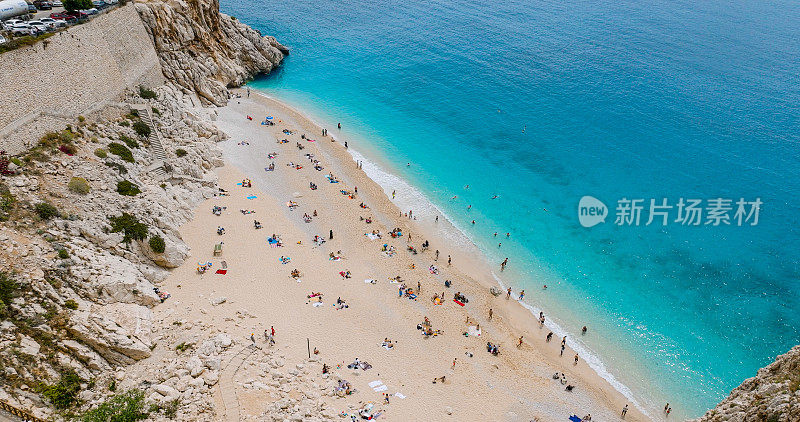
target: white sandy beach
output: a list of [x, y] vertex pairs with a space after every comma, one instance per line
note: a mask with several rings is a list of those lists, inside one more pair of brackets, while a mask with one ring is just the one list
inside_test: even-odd
[[[209, 199], [195, 211], [195, 217], [181, 228], [182, 237], [191, 248], [191, 257], [171, 274], [162, 287], [173, 295], [170, 300], [155, 308], [155, 320], [167, 325], [176, 320], [201, 321], [231, 336], [239, 345], [249, 344], [251, 332], [265, 351], [264, 329], [276, 328], [276, 349], [292, 365], [308, 359], [307, 343], [320, 351], [316, 357], [331, 367], [332, 376], [348, 380], [357, 391], [343, 398], [323, 396], [335, 410], [349, 412], [371, 400], [381, 412], [380, 419], [395, 421], [422, 420], [519, 420], [566, 421], [569, 416], [591, 414], [596, 421], [618, 420], [626, 399], [581, 360], [573, 365], [574, 352], [567, 348], [560, 358], [560, 337], [546, 343], [547, 328], [540, 328], [531, 313], [514, 300], [488, 293], [495, 284], [487, 266], [474, 248], [450, 246], [426, 225], [403, 217], [381, 188], [365, 175], [342, 144], [320, 134], [322, 130], [300, 114], [272, 99], [254, 95], [233, 101], [219, 112], [216, 124], [232, 137], [221, 144], [226, 165], [218, 170], [220, 186], [231, 194]], [[235, 390], [241, 419], [257, 420], [274, 398], [267, 392], [239, 387]], [[398, 275], [416, 292], [418, 281], [422, 289], [416, 300], [398, 297], [399, 285], [388, 280]], [[425, 339], [417, 326], [427, 317], [440, 335]], [[254, 366], [238, 372], [234, 381], [241, 383], [260, 376]], [[373, 366], [367, 371], [353, 371], [345, 367], [356, 358]], [[409, 243], [419, 250], [424, 239], [431, 242], [430, 250], [415, 255], [406, 250]], [[568, 384], [576, 386], [571, 393], [551, 375], [565, 371]], [[199, 275], [195, 263], [212, 261], [212, 271]], [[323, 293], [323, 305], [315, 306], [307, 296], [313, 292]], [[283, 247], [270, 247], [266, 240], [274, 233], [282, 239]], [[632, 406], [625, 420], [647, 420]], [[457, 291], [470, 300], [463, 308], [452, 300]], [[500, 345], [498, 357], [486, 352], [487, 341]], [[380, 252], [384, 242], [397, 250], [391, 258]], [[463, 336], [470, 326], [480, 327], [481, 336]], [[317, 172], [306, 154], [313, 154], [324, 169]], [[212, 307], [209, 298], [227, 296], [227, 302]], [[214, 243], [224, 242], [222, 256], [213, 256]], [[388, 388], [376, 392], [368, 384], [378, 380]], [[405, 235], [394, 240], [388, 233], [397, 226]], [[372, 241], [364, 234], [376, 230], [384, 238]], [[275, 126], [260, 125], [266, 115], [274, 116]], [[385, 337], [395, 342], [391, 351], [380, 346]], [[224, 260], [229, 272], [224, 275], [214, 274]], [[434, 305], [432, 296], [444, 293], [443, 305]], [[253, 181], [253, 188], [237, 186], [245, 177]], [[211, 213], [212, 206], [226, 207], [220, 217]], [[359, 189], [353, 200], [339, 192]], [[336, 309], [337, 297], [346, 301], [347, 309]], [[312, 241], [317, 234], [327, 241], [319, 247]], [[341, 183], [329, 183], [325, 176], [331, 172]], [[343, 260], [331, 261], [328, 254], [340, 252]], [[302, 273], [298, 281], [289, 276], [294, 268]], [[243, 308], [255, 318], [237, 318]], [[445, 383], [432, 383], [433, 378], [446, 376]], [[302, 215], [317, 213], [307, 224]], [[287, 201], [297, 202], [297, 208], [290, 211]], [[280, 264], [281, 256], [292, 258], [288, 264]], [[217, 226], [225, 227], [225, 235], [217, 235]], [[439, 269], [438, 275], [428, 271], [431, 264]], [[352, 277], [345, 279], [338, 272], [349, 271]], [[524, 336], [524, 345], [516, 347], [518, 337]], [[438, 262], [433, 260], [436, 248], [441, 252]], [[274, 160], [275, 171], [264, 170]], [[454, 282], [450, 289], [444, 286], [445, 279]], [[266, 155], [275, 152], [279, 155], [271, 161]], [[448, 254], [452, 256], [453, 266], [447, 266]], [[289, 162], [303, 166], [299, 169], [288, 166]], [[256, 211], [244, 216], [240, 209]], [[264, 226], [255, 230], [254, 219]], [[392, 395], [385, 405], [384, 392]], [[372, 218], [371, 225], [359, 218]], [[310, 190], [311, 181], [319, 188]]]

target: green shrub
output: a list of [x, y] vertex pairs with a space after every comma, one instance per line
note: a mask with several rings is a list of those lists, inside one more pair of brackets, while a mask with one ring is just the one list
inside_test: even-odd
[[34, 206], [34, 209], [41, 219], [48, 220], [59, 215], [59, 212], [57, 208], [51, 204], [47, 202], [40, 202]]
[[143, 86], [139, 86], [139, 94], [141, 98], [146, 99], [155, 99], [157, 96], [155, 92]]
[[153, 114], [161, 116], [159, 115], [161, 115], [160, 110], [154, 107], [151, 107], [151, 110]]
[[141, 120], [137, 120], [133, 125], [134, 130], [140, 137], [145, 138], [149, 137], [151, 133], [151, 128], [145, 123]]
[[10, 306], [11, 302], [19, 293], [20, 286], [11, 275], [5, 272], [0, 272], [0, 319], [4, 319], [7, 315], [8, 306]]
[[124, 127], [128, 127], [130, 126], [130, 122], [126, 119], [125, 119], [121, 121], [120, 120], [119, 125]]
[[54, 35], [54, 33], [45, 33], [37, 36], [27, 36], [15, 37], [7, 42], [0, 45], [0, 53], [35, 44], [39, 41], [46, 39]]
[[62, 249], [58, 250], [58, 257], [62, 259], [66, 259], [69, 258], [69, 252], [65, 249]]
[[66, 0], [62, 2], [65, 10], [70, 11], [81, 10], [88, 9], [93, 7], [91, 0]]
[[146, 224], [140, 222], [133, 216], [127, 213], [123, 213], [121, 216], [113, 217], [109, 217], [111, 225], [111, 231], [115, 233], [122, 232], [124, 233], [123, 241], [129, 244], [131, 240], [144, 240], [148, 234], [148, 229]]
[[23, 163], [19, 158], [13, 157], [11, 157], [9, 161], [20, 167], [24, 166], [23, 165]]
[[68, 189], [73, 192], [84, 195], [90, 192], [91, 188], [86, 179], [79, 177], [72, 177], [68, 185]]
[[107, 151], [101, 148], [99, 148], [94, 151], [94, 153], [95, 155], [100, 158], [103, 159], [107, 158]]
[[129, 148], [134, 149], [138, 148], [140, 147], [139, 143], [135, 140], [123, 134], [124, 135], [120, 135], [120, 140], [126, 144]]
[[137, 185], [127, 180], [124, 180], [117, 183], [117, 192], [122, 195], [127, 196], [135, 196], [142, 192]]
[[124, 393], [116, 395], [98, 406], [94, 409], [88, 411], [81, 416], [79, 420], [83, 422], [131, 422], [148, 419], [149, 413], [145, 406], [145, 402], [144, 393], [140, 390], [130, 390]]
[[54, 407], [61, 410], [70, 408], [79, 403], [77, 396], [80, 390], [80, 386], [82, 379], [73, 371], [71, 370], [63, 373], [58, 383], [53, 385], [44, 385], [41, 391], [44, 396], [49, 400]]
[[176, 150], [176, 156], [179, 157], [183, 157], [187, 155], [189, 153], [184, 149], [180, 148]]
[[182, 352], [189, 349], [194, 345], [191, 343], [182, 342], [175, 347], [175, 350], [179, 352]]
[[135, 162], [131, 150], [124, 145], [115, 142], [111, 142], [108, 146], [109, 152], [119, 157], [124, 161], [132, 163]]
[[13, 209], [16, 202], [16, 199], [7, 186], [3, 184], [0, 184], [0, 221], [6, 221], [10, 218], [10, 214]]
[[77, 302], [75, 300], [69, 299], [65, 301], [64, 306], [69, 309], [73, 310], [77, 310], [79, 306]]
[[81, 115], [78, 116], [78, 120], [81, 124], [82, 123], [85, 121], [85, 117]]
[[165, 241], [161, 236], [157, 235], [152, 235], [149, 240], [149, 245], [154, 252], [159, 253], [163, 253], [165, 250]]

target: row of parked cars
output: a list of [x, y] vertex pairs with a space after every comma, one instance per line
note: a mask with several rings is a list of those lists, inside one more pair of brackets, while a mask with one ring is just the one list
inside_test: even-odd
[[[92, 0], [94, 7], [87, 10], [55, 12], [46, 17], [31, 20], [13, 19], [3, 21], [1, 29], [15, 36], [38, 35], [50, 31], [54, 31], [58, 29], [85, 19], [96, 14], [101, 10], [118, 3], [119, 0]], [[57, 0], [51, 1], [47, 1], [41, 0], [29, 6], [34, 8], [33, 13], [35, 13], [37, 7], [41, 10], [52, 10], [53, 7], [62, 7], [61, 1]], [[0, 44], [6, 41], [0, 34]]]

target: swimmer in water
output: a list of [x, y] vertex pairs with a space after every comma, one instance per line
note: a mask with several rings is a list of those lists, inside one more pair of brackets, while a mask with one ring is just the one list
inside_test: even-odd
[[498, 195], [494, 195], [491, 199], [497, 199], [499, 196]]
[[456, 199], [457, 197], [457, 195], [455, 195], [450, 199]]

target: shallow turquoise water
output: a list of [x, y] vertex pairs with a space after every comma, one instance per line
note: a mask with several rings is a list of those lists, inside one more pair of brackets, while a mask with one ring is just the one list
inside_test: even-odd
[[[800, 119], [800, 6], [796, 3], [654, 1], [632, 2], [411, 0], [400, 5], [356, 0], [321, 2], [307, 0], [265, 3], [252, 0], [224, 0], [222, 10], [287, 44], [293, 51], [280, 71], [250, 84], [330, 122], [341, 122], [352, 145], [420, 189], [497, 262], [508, 255], [511, 264], [502, 281], [528, 291], [527, 298], [572, 334], [588, 323], [591, 332], [578, 340], [648, 409], [660, 409], [666, 400], [673, 404], [676, 416], [695, 416], [710, 408], [745, 378], [800, 341], [800, 279], [798, 218]], [[721, 198], [763, 201], [757, 226], [682, 226], [678, 223], [644, 226], [650, 199], [667, 198], [672, 206], [681, 198]], [[577, 220], [577, 203], [584, 194], [597, 197], [613, 210], [622, 197], [646, 199], [641, 226], [616, 226], [613, 216], [599, 226], [584, 229]], [[494, 231], [512, 233], [498, 249]]]

